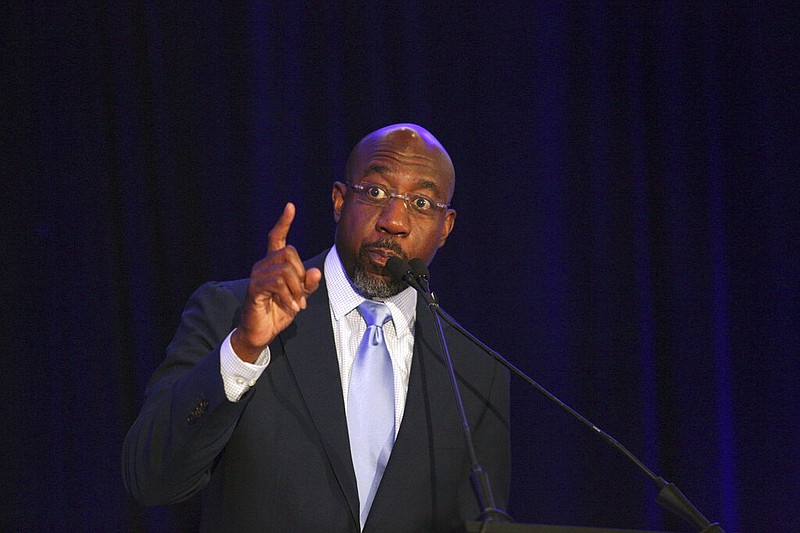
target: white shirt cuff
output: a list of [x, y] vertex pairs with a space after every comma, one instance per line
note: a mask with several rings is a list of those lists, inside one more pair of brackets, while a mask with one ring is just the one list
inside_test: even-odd
[[233, 330], [223, 342], [220, 349], [220, 371], [226, 395], [229, 401], [238, 402], [241, 398], [256, 382], [270, 362], [270, 351], [268, 346], [264, 349], [253, 364], [245, 362], [238, 357], [232, 347], [230, 340]]

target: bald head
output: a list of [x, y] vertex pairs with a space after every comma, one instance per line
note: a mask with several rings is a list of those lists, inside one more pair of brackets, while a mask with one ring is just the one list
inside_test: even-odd
[[406, 289], [405, 283], [397, 280], [386, 270], [385, 263], [392, 255], [407, 260], [415, 258], [429, 264], [452, 230], [456, 215], [455, 210], [449, 207], [455, 184], [453, 165], [448, 154], [436, 138], [424, 128], [413, 124], [397, 124], [382, 128], [367, 135], [355, 146], [348, 159], [344, 183], [338, 181], [333, 184], [332, 196], [336, 229], [336, 248], [346, 273], [356, 289], [363, 295], [372, 298], [386, 298]]
[[348, 159], [345, 171], [345, 177], [350, 183], [358, 179], [363, 172], [369, 171], [370, 167], [365, 167], [366, 162], [377, 155], [394, 158], [401, 157], [408, 162], [418, 162], [421, 169], [426, 167], [433, 173], [444, 190], [439, 191], [448, 204], [451, 199], [455, 184], [454, 168], [449, 155], [440, 142], [426, 128], [410, 123], [402, 123], [383, 127], [367, 135], [353, 148]]

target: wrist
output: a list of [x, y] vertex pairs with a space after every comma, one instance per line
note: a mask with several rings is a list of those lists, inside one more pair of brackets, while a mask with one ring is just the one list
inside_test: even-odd
[[242, 332], [241, 328], [237, 328], [231, 335], [230, 340], [233, 351], [242, 361], [253, 364], [266, 347], [268, 345], [256, 345], [249, 341], [246, 335]]

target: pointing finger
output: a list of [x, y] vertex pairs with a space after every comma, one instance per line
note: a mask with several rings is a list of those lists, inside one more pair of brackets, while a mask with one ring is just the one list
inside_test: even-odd
[[286, 205], [280, 217], [275, 225], [269, 233], [268, 238], [268, 248], [267, 253], [269, 253], [285, 248], [287, 236], [295, 215], [296, 208], [290, 201]]

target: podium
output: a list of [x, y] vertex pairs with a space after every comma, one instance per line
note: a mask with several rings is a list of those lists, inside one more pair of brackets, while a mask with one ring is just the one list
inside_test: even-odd
[[566, 533], [660, 533], [655, 531], [603, 528], [572, 526], [541, 525], [492, 522], [485, 524], [474, 521], [470, 521], [465, 523], [458, 533]]

